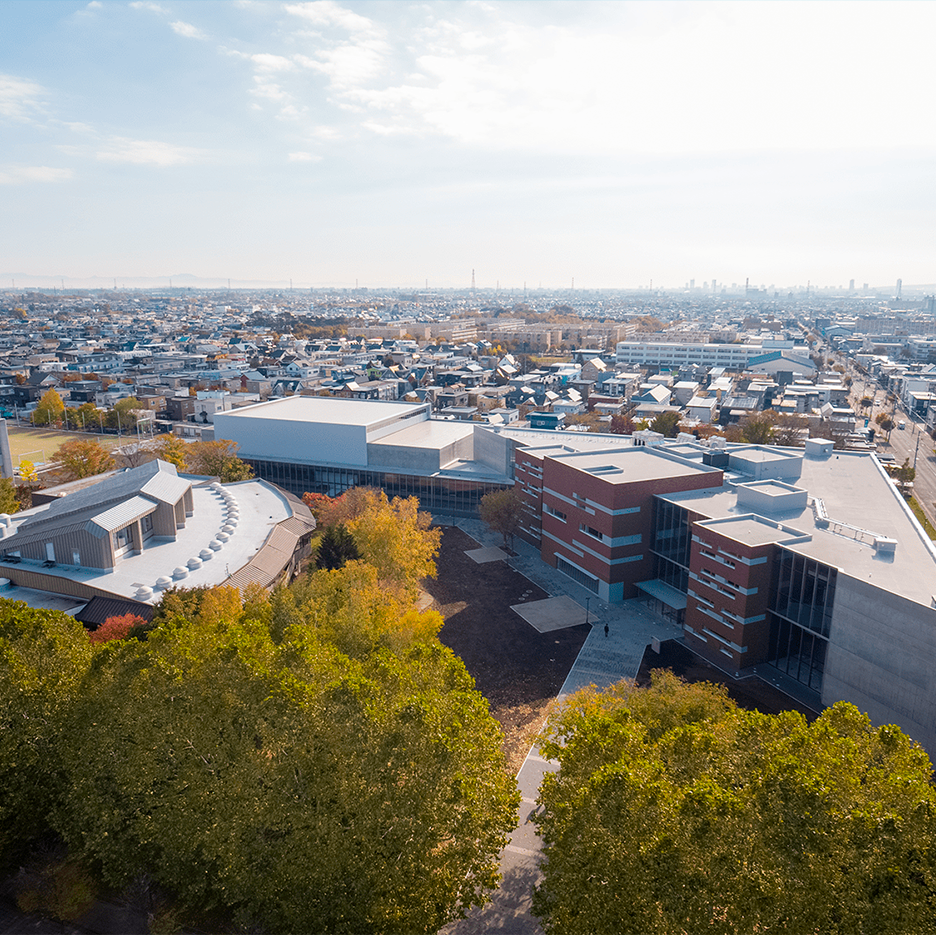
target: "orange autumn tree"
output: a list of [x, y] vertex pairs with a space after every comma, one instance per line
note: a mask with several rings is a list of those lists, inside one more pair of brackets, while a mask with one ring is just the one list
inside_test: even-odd
[[143, 617], [132, 613], [109, 617], [93, 631], [88, 634], [92, 644], [97, 645], [116, 640], [123, 639], [134, 627], [148, 623]]

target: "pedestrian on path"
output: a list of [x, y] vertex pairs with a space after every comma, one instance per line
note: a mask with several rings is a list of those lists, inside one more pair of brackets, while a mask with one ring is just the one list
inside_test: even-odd
[[604, 626], [604, 630], [605, 638], [608, 638], [609, 634], [609, 626], [607, 622]]

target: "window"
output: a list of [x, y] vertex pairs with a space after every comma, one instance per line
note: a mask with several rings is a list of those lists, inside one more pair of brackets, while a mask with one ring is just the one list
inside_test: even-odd
[[681, 507], [662, 500], [656, 500], [654, 540], [653, 550], [658, 554], [688, 569], [689, 563], [691, 535], [689, 513]]
[[558, 519], [563, 522], [566, 522], [566, 515], [565, 513], [554, 508], [545, 502], [543, 505], [543, 512], [548, 514]]
[[598, 579], [568, 562], [557, 554], [557, 569], [561, 572], [595, 593], [598, 593]]
[[604, 536], [602, 532], [585, 524], [580, 524], [580, 531], [603, 542], [604, 540]]

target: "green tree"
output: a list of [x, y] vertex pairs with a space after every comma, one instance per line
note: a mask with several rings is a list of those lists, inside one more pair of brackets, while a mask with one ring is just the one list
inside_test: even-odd
[[96, 431], [100, 429], [102, 422], [103, 412], [90, 402], [85, 402], [79, 407], [66, 409], [65, 414], [67, 427], [84, 431]]
[[679, 413], [674, 411], [670, 411], [660, 413], [650, 422], [649, 426], [650, 430], [661, 434], [668, 438], [675, 438], [679, 431]]
[[33, 425], [42, 426], [50, 426], [57, 425], [62, 419], [65, 409], [64, 402], [55, 388], [50, 388], [41, 397], [32, 416]]
[[64, 471], [74, 479], [83, 478], [106, 472], [113, 469], [116, 463], [107, 448], [94, 439], [76, 438], [64, 442], [57, 450], [52, 459], [61, 464]]
[[112, 409], [105, 412], [104, 417], [104, 423], [110, 428], [116, 428], [121, 431], [130, 431], [134, 430], [138, 419], [136, 410], [140, 408], [139, 402], [133, 395], [116, 401]]
[[198, 475], [217, 476], [222, 483], [227, 483], [251, 479], [254, 475], [251, 467], [237, 457], [237, 444], [231, 440], [196, 441], [187, 445], [185, 460], [187, 472]]
[[559, 759], [560, 771], [545, 775], [540, 798], [544, 810], [538, 822], [546, 847], [543, 881], [534, 895], [534, 909], [548, 933], [603, 935], [752, 935], [769, 932], [900, 935], [936, 930], [935, 844], [936, 796], [931, 780], [932, 765], [923, 750], [893, 726], [876, 728], [850, 704], [837, 703], [811, 724], [795, 711], [775, 716], [737, 709], [719, 688], [682, 683], [669, 673], [656, 677], [650, 690], [623, 683], [604, 693], [588, 690], [576, 694], [549, 722], [542, 755]]
[[901, 489], [905, 489], [914, 482], [916, 471], [910, 463], [908, 456], [903, 463], [892, 472]]
[[481, 520], [493, 531], [502, 535], [504, 548], [512, 544], [514, 535], [519, 527], [523, 516], [524, 505], [521, 497], [514, 487], [502, 490], [493, 491], [483, 496], [479, 503], [479, 511]]
[[57, 825], [77, 856], [101, 868], [107, 882], [119, 886], [145, 872], [193, 909], [218, 908], [267, 932], [430, 933], [483, 899], [496, 882], [499, 851], [514, 820], [517, 797], [499, 748], [501, 733], [461, 662], [437, 641], [413, 643], [400, 654], [381, 647], [363, 659], [350, 659], [306, 625], [291, 626], [278, 646], [262, 622], [164, 622], [143, 641], [108, 642], [98, 653], [70, 723], [71, 736], [62, 761], [68, 776], [68, 800], [57, 812]]
[[0, 867], [6, 869], [15, 863], [30, 842], [47, 829], [47, 817], [63, 790], [58, 750], [66, 721], [91, 661], [92, 650], [82, 625], [70, 616], [59, 611], [32, 610], [23, 602], [0, 599]]
[[19, 511], [21, 508], [20, 498], [14, 481], [10, 478], [0, 478], [0, 513], [13, 514]]
[[344, 524], [339, 523], [326, 528], [319, 543], [318, 551], [316, 559], [316, 566], [320, 569], [334, 570], [342, 567], [347, 561], [359, 559], [360, 555], [353, 537]]

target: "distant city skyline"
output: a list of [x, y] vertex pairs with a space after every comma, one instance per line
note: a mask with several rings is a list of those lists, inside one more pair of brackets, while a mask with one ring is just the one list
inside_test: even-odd
[[207, 280], [331, 287], [466, 289], [475, 269], [478, 289], [567, 288], [682, 288], [688, 281], [812, 287], [932, 283], [936, 276], [932, 253], [936, 192], [932, 176], [936, 131], [925, 106], [936, 5], [898, 2], [431, 2], [255, 2], [0, 0], [0, 205], [0, 289], [121, 279], [152, 284], [185, 274]]

